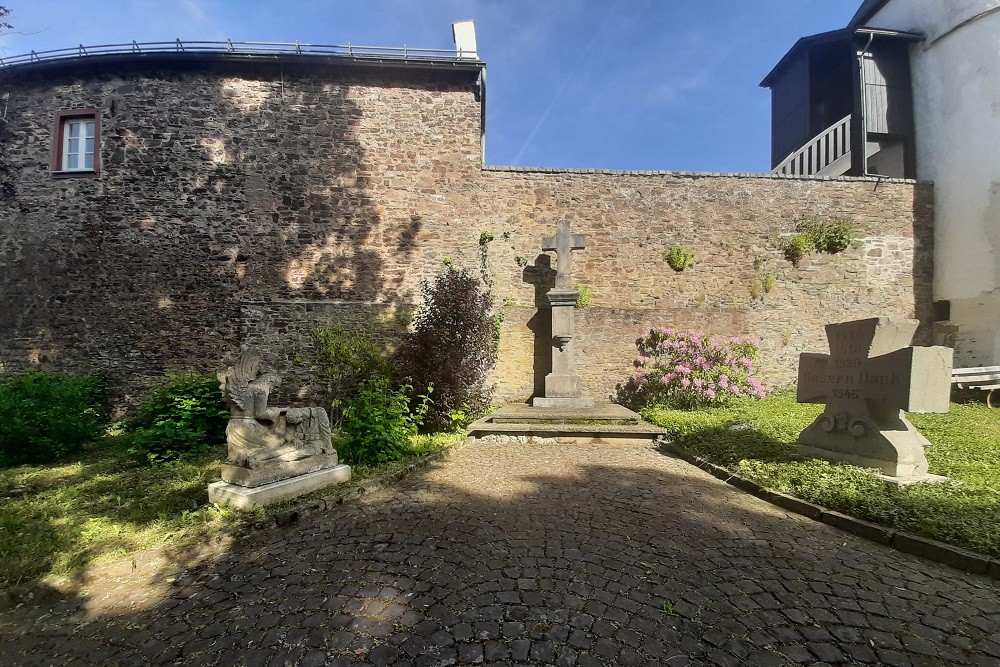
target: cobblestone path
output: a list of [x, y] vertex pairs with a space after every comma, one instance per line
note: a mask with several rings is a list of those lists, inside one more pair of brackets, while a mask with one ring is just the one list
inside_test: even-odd
[[479, 443], [464, 446], [447, 460], [361, 500], [270, 533], [258, 532], [166, 580], [161, 591], [140, 593], [122, 577], [90, 582], [93, 593], [43, 608], [23, 609], [2, 618], [3, 664], [378, 665], [520, 664], [541, 665], [776, 665], [793, 664], [1000, 665], [1000, 585], [889, 550], [768, 505], [650, 447], [505, 446]]

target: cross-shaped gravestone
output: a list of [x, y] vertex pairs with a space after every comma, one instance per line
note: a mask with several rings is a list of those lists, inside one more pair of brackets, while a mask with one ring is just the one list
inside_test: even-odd
[[557, 271], [555, 285], [546, 295], [551, 311], [552, 335], [552, 367], [545, 379], [545, 395], [533, 398], [534, 407], [568, 408], [593, 407], [593, 399], [582, 396], [581, 378], [576, 372], [574, 358], [574, 310], [579, 294], [573, 286], [572, 268], [572, 251], [585, 249], [586, 236], [572, 233], [569, 221], [558, 221], [557, 226], [557, 235], [542, 238], [542, 250], [557, 252]]
[[930, 444], [904, 417], [903, 412], [948, 412], [953, 351], [946, 347], [908, 347], [919, 323], [915, 320], [872, 318], [826, 326], [831, 355], [804, 353], [800, 355], [797, 392], [798, 403], [826, 403], [825, 411], [798, 437], [798, 453], [881, 470], [884, 475], [902, 481], [930, 479], [924, 448]]
[[557, 271], [555, 283], [555, 288], [573, 289], [572, 268], [572, 251], [585, 249], [586, 235], [573, 234], [569, 221], [563, 220], [557, 223], [557, 235], [544, 237], [542, 241], [542, 251], [555, 251], [557, 255]]

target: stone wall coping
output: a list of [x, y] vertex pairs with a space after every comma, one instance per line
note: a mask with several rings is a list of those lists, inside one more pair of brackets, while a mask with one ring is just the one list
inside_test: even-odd
[[590, 174], [620, 176], [624, 175], [633, 176], [668, 177], [697, 179], [702, 178], [739, 178], [790, 181], [827, 181], [918, 184], [933, 184], [929, 181], [874, 176], [856, 177], [846, 177], [802, 176], [765, 173], [741, 172], [702, 172], [655, 170], [574, 169], [566, 168], [522, 167], [483, 165], [482, 170], [486, 172], [503, 173], [563, 174], [574, 175]]

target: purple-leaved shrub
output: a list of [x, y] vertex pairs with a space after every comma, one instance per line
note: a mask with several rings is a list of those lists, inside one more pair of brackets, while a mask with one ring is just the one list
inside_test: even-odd
[[617, 385], [615, 401], [632, 409], [639, 409], [651, 405], [661, 405], [678, 409], [693, 409], [719, 406], [741, 397], [764, 398], [773, 388], [754, 376], [759, 352], [757, 341], [743, 338], [720, 339], [696, 330], [680, 331], [668, 328], [656, 328], [636, 341], [638, 355], [633, 363], [638, 371], [623, 384]]

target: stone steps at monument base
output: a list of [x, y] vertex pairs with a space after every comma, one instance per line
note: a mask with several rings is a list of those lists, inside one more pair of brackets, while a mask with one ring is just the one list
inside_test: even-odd
[[644, 423], [640, 415], [620, 405], [607, 403], [584, 408], [541, 408], [523, 404], [507, 404], [476, 423], [503, 424], [555, 424], [592, 425], [596, 424], [607, 425], [640, 425]]
[[580, 424], [506, 423], [494, 424], [480, 421], [469, 426], [469, 436], [479, 439], [493, 439], [503, 442], [538, 442], [553, 441], [563, 444], [647, 444], [657, 440], [666, 434], [663, 429], [647, 424]]

